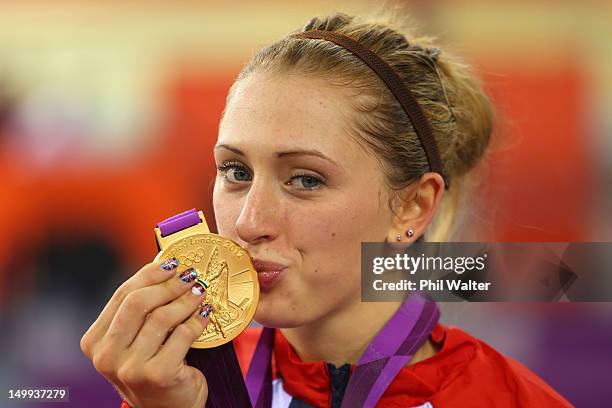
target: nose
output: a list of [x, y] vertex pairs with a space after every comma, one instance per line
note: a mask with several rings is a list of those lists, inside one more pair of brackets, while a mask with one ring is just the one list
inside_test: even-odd
[[277, 237], [279, 229], [279, 216], [281, 212], [279, 205], [279, 201], [274, 195], [274, 190], [262, 180], [258, 183], [254, 180], [247, 194], [239, 216], [236, 222], [236, 231], [239, 238], [247, 243], [255, 243], [266, 240], [272, 240]]

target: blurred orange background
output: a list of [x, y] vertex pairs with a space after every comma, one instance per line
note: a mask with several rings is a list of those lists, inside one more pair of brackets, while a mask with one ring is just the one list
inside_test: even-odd
[[[0, 2], [0, 270], [0, 322], [16, 330], [4, 340], [6, 348], [18, 347], [22, 338], [38, 332], [38, 327], [23, 329], [23, 305], [56, 305], [63, 313], [72, 307], [62, 305], [51, 292], [73, 299], [80, 308], [74, 324], [61, 319], [76, 340], [117, 285], [156, 255], [153, 228], [159, 221], [190, 208], [202, 209], [214, 230], [211, 195], [215, 172], [212, 150], [227, 91], [241, 67], [256, 50], [306, 23], [310, 18], [336, 11], [367, 15], [378, 1], [245, 2], [181, 1], [40, 1]], [[612, 241], [612, 47], [612, 3], [601, 1], [445, 1], [389, 2], [388, 7], [400, 7], [417, 19], [427, 33], [438, 34], [447, 47], [473, 64], [501, 114], [496, 136], [502, 141], [485, 161], [482, 185], [469, 211], [459, 239], [499, 241]], [[506, 352], [526, 360], [536, 352], [527, 345], [534, 337], [534, 323], [517, 322], [503, 310], [477, 311], [469, 318], [460, 316], [465, 307], [447, 313], [447, 321], [465, 325]], [[31, 377], [25, 350], [20, 349], [0, 374], [3, 384]], [[524, 327], [525, 342], [506, 337], [498, 339], [482, 320], [483, 316]], [[605, 306], [587, 310], [595, 334]], [[576, 392], [573, 402], [596, 402], [589, 393]], [[561, 305], [555, 314], [585, 316]], [[48, 367], [64, 367], [64, 363], [49, 356]], [[564, 387], [564, 376], [555, 385]]]

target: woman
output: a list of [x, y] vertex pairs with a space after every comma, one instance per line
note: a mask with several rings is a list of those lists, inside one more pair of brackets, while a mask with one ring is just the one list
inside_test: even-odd
[[[313, 19], [299, 32], [325, 31], [324, 36], [291, 36], [261, 50], [241, 72], [228, 96], [214, 153], [218, 171], [213, 198], [218, 233], [240, 243], [254, 259], [262, 290], [255, 320], [264, 326], [279, 329], [274, 332], [274, 407], [339, 406], [345, 395], [345, 384], [366, 349], [398, 309], [399, 303], [360, 302], [360, 242], [413, 241], [418, 239], [443, 240], [469, 172], [480, 160], [489, 144], [492, 125], [492, 106], [466, 65], [432, 47], [430, 38], [407, 38], [387, 24], [368, 22], [341, 13]], [[207, 311], [196, 310], [203, 295], [155, 264], [146, 265], [118, 289], [80, 344], [99, 372], [109, 379], [133, 407], [204, 407], [208, 391], [203, 373], [183, 362], [190, 345], [208, 323]], [[524, 367], [462, 331], [436, 324], [377, 400], [378, 406], [570, 406], [564, 399]], [[414, 98], [400, 92], [405, 85]], [[403, 84], [393, 83], [396, 74]]]

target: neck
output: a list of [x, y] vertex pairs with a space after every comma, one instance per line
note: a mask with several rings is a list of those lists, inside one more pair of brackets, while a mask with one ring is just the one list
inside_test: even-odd
[[368, 303], [356, 301], [350, 306], [342, 309], [317, 321], [306, 325], [293, 328], [281, 329], [282, 333], [303, 361], [318, 361], [322, 360], [339, 366], [345, 363], [356, 364], [368, 345], [397, 310], [401, 303], [393, 302], [374, 302]]

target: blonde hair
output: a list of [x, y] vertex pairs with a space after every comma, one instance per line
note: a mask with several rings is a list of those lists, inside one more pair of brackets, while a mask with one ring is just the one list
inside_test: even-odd
[[[480, 83], [467, 64], [445, 52], [439, 52], [432, 37], [418, 36], [406, 28], [400, 28], [390, 15], [379, 20], [367, 19], [336, 12], [329, 16], [312, 18], [305, 26], [289, 34], [312, 30], [325, 30], [348, 36], [376, 54], [392, 67], [408, 87], [423, 110], [432, 127], [444, 168], [452, 186], [444, 195], [435, 217], [427, 232], [429, 241], [444, 241], [450, 238], [461, 202], [469, 185], [466, 175], [482, 158], [489, 144], [493, 120], [493, 108]], [[230, 101], [237, 82], [254, 72], [280, 73], [289, 72], [322, 79], [331, 84], [353, 92], [347, 100], [355, 113], [349, 122], [351, 133], [359, 143], [363, 142], [373, 150], [379, 159], [389, 188], [398, 191], [416, 181], [429, 170], [429, 164], [421, 143], [407, 115], [391, 92], [377, 75], [349, 51], [329, 41], [292, 38], [288, 36], [260, 50], [242, 70], [227, 96]]]

